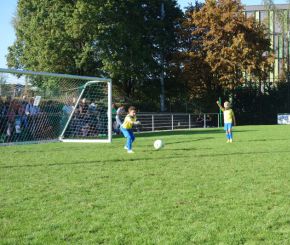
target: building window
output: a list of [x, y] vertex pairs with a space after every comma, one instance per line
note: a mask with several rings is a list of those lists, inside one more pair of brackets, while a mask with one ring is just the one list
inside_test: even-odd
[[249, 18], [250, 17], [254, 17], [255, 15], [255, 11], [247, 11], [246, 13], [246, 17]]

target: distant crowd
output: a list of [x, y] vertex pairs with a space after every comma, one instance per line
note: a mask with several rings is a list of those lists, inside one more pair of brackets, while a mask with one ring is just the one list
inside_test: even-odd
[[64, 137], [70, 137], [74, 138], [79, 137], [104, 137], [107, 133], [107, 125], [108, 121], [107, 112], [107, 108], [104, 106], [97, 106], [94, 101], [89, 101], [84, 98], [79, 103], [73, 114], [69, 124], [67, 126], [65, 125], [68, 120], [68, 118], [73, 110], [75, 102], [65, 104], [62, 109], [62, 122], [61, 128], [66, 128], [65, 132]]
[[[82, 99], [74, 111], [75, 98], [64, 102], [49, 100], [41, 101], [40, 104], [35, 103], [35, 98], [31, 97], [30, 98], [23, 96], [22, 98], [0, 97], [0, 143], [6, 143], [18, 141], [22, 141], [45, 140], [54, 139], [60, 135], [65, 127], [64, 137], [77, 137], [81, 136], [86, 137], [103, 135], [107, 133], [107, 116], [106, 109], [100, 106], [98, 107], [95, 102]], [[67, 124], [70, 115], [71, 117], [70, 123]], [[71, 114], [74, 109], [72, 117]]]
[[[1, 141], [9, 142], [12, 141], [16, 141], [20, 140], [20, 139], [23, 134], [30, 135], [29, 138], [38, 136], [34, 134], [38, 133], [37, 132], [36, 127], [39, 126], [43, 127], [43, 131], [48, 129], [44, 118], [40, 118], [38, 115], [40, 111], [39, 107], [34, 105], [34, 98], [29, 98], [29, 99], [24, 96], [22, 99], [13, 99], [10, 97], [5, 98], [0, 97], [0, 127]], [[43, 120], [42, 124], [36, 123]]]

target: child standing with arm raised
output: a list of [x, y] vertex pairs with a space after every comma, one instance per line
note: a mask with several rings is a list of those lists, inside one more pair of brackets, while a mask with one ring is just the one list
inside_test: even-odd
[[224, 120], [224, 128], [226, 132], [227, 143], [232, 143], [233, 141], [232, 129], [233, 125], [236, 126], [236, 122], [233, 110], [232, 111], [231, 106], [229, 102], [228, 101], [224, 102], [224, 107], [221, 106], [218, 100], [217, 102], [216, 102], [219, 107], [222, 112], [223, 110]]

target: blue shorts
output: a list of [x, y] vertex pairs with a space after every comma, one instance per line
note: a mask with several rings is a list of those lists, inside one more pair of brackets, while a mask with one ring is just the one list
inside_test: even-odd
[[231, 130], [232, 128], [232, 123], [225, 123], [224, 126], [224, 130], [227, 131]]

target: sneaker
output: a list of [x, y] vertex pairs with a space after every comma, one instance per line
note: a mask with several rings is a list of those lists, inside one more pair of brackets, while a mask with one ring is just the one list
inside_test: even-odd
[[126, 146], [123, 147], [125, 148], [123, 149], [128, 150], [128, 147]]
[[229, 138], [226, 142], [227, 143], [231, 142], [230, 141]]
[[135, 153], [131, 150], [128, 150], [127, 153]]
[[234, 141], [231, 139], [228, 141], [231, 143]]

